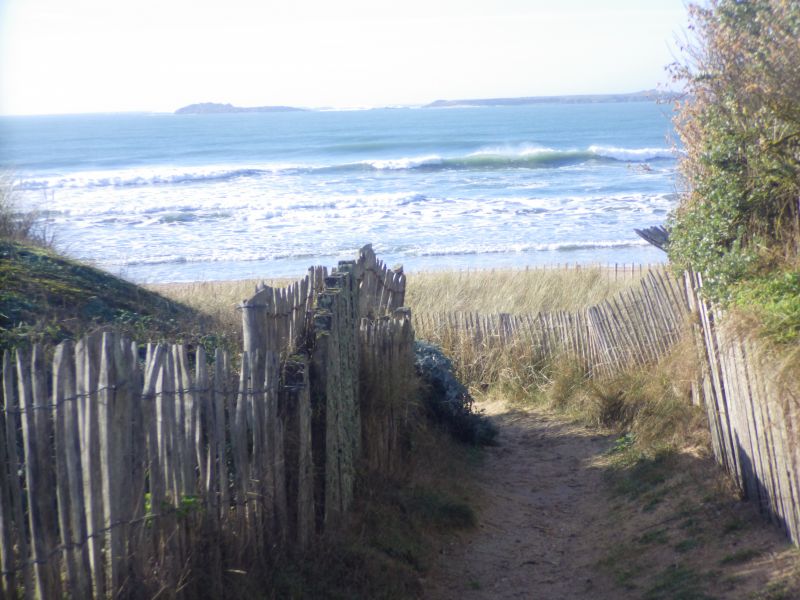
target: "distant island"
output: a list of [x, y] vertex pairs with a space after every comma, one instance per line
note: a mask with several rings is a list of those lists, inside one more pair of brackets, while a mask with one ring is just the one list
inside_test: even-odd
[[255, 113], [278, 112], [285, 112], [304, 111], [305, 109], [287, 106], [270, 106], [248, 107], [239, 107], [228, 104], [206, 102], [191, 104], [175, 110], [175, 114], [214, 114], [237, 113]]
[[[541, 96], [502, 98], [468, 99], [446, 100], [441, 99], [421, 106], [421, 108], [480, 107], [503, 106], [516, 106], [547, 103], [574, 104], [587, 103], [660, 101], [672, 101], [679, 97], [678, 93], [653, 90], [647, 90], [631, 93]], [[188, 105], [176, 110], [174, 114], [210, 114], [291, 112], [308, 111], [312, 109], [284, 106], [237, 107], [229, 103], [202, 102]], [[384, 108], [402, 108], [396, 106]]]
[[679, 96], [675, 93], [667, 93], [656, 90], [648, 90], [638, 92], [618, 94], [599, 94], [577, 95], [542, 96], [507, 98], [471, 99], [451, 100], [437, 100], [424, 106], [423, 108], [511, 106], [547, 103], [560, 103], [567, 104], [613, 102], [631, 102], [663, 100], [668, 101], [673, 100]]

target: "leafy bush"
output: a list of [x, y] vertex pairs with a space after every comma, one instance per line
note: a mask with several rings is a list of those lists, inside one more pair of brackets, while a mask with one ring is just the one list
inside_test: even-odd
[[[692, 37], [683, 49], [687, 61], [673, 66], [673, 78], [685, 84], [687, 95], [679, 105], [676, 127], [686, 153], [680, 166], [686, 185], [680, 204], [671, 216], [670, 259], [679, 269], [691, 268], [704, 274], [707, 294], [717, 302], [740, 305], [763, 297], [748, 292], [747, 282], [754, 278], [776, 278], [772, 273], [790, 273], [789, 278], [797, 276], [800, 244], [800, 48], [800, 3], [783, 0], [713, 0], [706, 6], [690, 5]], [[781, 298], [786, 290], [779, 286], [771, 288]], [[797, 333], [799, 321], [792, 324]]]
[[495, 443], [497, 430], [487, 418], [473, 410], [473, 400], [467, 389], [454, 375], [452, 362], [444, 354], [440, 348], [427, 342], [417, 341], [415, 345], [415, 368], [423, 384], [422, 393], [423, 403], [431, 419], [445, 427], [454, 437], [460, 441], [477, 445], [490, 445]]

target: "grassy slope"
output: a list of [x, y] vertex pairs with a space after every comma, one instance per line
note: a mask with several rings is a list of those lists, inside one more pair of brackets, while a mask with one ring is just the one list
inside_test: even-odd
[[160, 339], [195, 341], [201, 337], [203, 328], [210, 330], [211, 320], [197, 311], [100, 270], [62, 257], [49, 250], [0, 239], [0, 350], [36, 342], [56, 343], [67, 338], [74, 338], [102, 326], [111, 325], [123, 330], [139, 341], [156, 341]]

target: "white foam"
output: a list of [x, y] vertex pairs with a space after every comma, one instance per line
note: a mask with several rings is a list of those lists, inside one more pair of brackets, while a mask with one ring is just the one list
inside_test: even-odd
[[589, 152], [601, 157], [610, 158], [621, 161], [638, 162], [643, 162], [656, 159], [671, 159], [676, 157], [676, 153], [672, 150], [667, 148], [625, 148], [609, 146], [593, 145], [588, 148]]
[[157, 185], [164, 185], [232, 179], [238, 177], [249, 177], [274, 174], [308, 167], [304, 165], [290, 164], [269, 164], [267, 165], [217, 165], [182, 167], [154, 167], [99, 171], [85, 171], [72, 173], [68, 175], [54, 175], [46, 177], [19, 178], [13, 183], [19, 190], [37, 190], [112, 187], [131, 187]]
[[545, 154], [550, 154], [564, 152], [573, 152], [571, 151], [561, 151], [548, 147], [532, 144], [524, 144], [519, 146], [493, 146], [482, 148], [467, 155], [469, 157], [478, 157], [485, 156], [492, 157], [496, 156], [501, 157], [527, 157]]
[[567, 241], [547, 243], [527, 243], [460, 245], [439, 246], [434, 245], [412, 249], [408, 253], [413, 256], [429, 257], [434, 256], [447, 256], [489, 254], [524, 253], [533, 252], [590, 250], [595, 249], [610, 249], [632, 247], [644, 247], [649, 245], [646, 241], [639, 239], [631, 239], [629, 240], [589, 240]]
[[378, 170], [403, 170], [416, 168], [428, 165], [440, 165], [444, 160], [441, 156], [434, 154], [414, 157], [406, 157], [394, 159], [370, 160], [364, 161], [360, 164], [368, 165]]

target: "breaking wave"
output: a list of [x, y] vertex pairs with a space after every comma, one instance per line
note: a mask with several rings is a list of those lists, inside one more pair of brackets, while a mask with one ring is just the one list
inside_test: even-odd
[[458, 156], [443, 156], [436, 154], [394, 158], [378, 158], [338, 164], [319, 165], [305, 164], [281, 164], [258, 166], [212, 166], [163, 169], [133, 169], [117, 171], [87, 172], [61, 176], [22, 178], [14, 184], [20, 190], [39, 190], [81, 188], [128, 187], [174, 185], [208, 182], [224, 182], [229, 180], [275, 176], [370, 171], [427, 171], [450, 170], [476, 171], [491, 170], [553, 168], [590, 162], [644, 162], [675, 159], [674, 151], [666, 148], [627, 148], [593, 145], [585, 149], [560, 150], [551, 148], [525, 147], [517, 149], [489, 148]]

